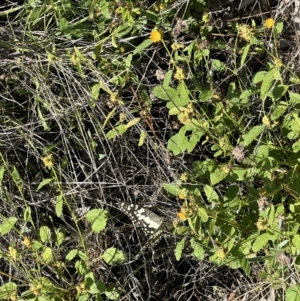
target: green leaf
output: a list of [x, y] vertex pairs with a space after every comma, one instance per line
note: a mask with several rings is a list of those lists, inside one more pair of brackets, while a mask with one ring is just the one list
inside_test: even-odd
[[69, 25], [68, 21], [64, 18], [62, 18], [61, 17], [60, 22], [59, 30], [62, 32], [66, 31], [68, 29]]
[[175, 253], [175, 257], [178, 262], [181, 259], [182, 253], [184, 246], [185, 242], [185, 238], [184, 238], [176, 244]]
[[180, 133], [176, 134], [169, 139], [167, 146], [168, 149], [173, 152], [174, 155], [177, 155], [184, 152], [186, 149], [188, 145], [188, 139], [182, 132], [178, 132]]
[[276, 68], [272, 68], [265, 76], [262, 83], [260, 91], [260, 96], [261, 100], [265, 100], [269, 91], [274, 80], [274, 76], [276, 71]]
[[247, 146], [252, 143], [252, 142], [255, 138], [261, 134], [264, 129], [264, 126], [256, 126], [252, 128], [247, 134], [243, 135], [244, 141], [244, 146]]
[[255, 252], [255, 253], [261, 250], [267, 243], [269, 239], [269, 235], [270, 236], [268, 233], [264, 233], [260, 235], [255, 239], [255, 240], [252, 247], [253, 252]]
[[283, 22], [276, 22], [275, 29], [274, 27], [274, 32], [276, 36], [276, 37], [281, 34], [283, 30], [284, 24]]
[[147, 132], [145, 131], [141, 131], [139, 141], [138, 146], [142, 146], [144, 143], [147, 136]]
[[12, 282], [8, 282], [6, 283], [0, 287], [0, 299], [3, 300], [11, 300], [11, 298], [10, 298], [17, 290], [17, 284], [16, 284]]
[[289, 86], [285, 85], [279, 83], [276, 83], [274, 88], [273, 89], [271, 94], [269, 94], [273, 101], [276, 101], [282, 99], [283, 97], [286, 93], [288, 89], [288, 87]]
[[148, 39], [144, 41], [139, 45], [137, 46], [133, 52], [133, 55], [135, 55], [141, 52], [145, 49], [149, 47], [153, 42], [149, 39]]
[[163, 183], [163, 188], [169, 193], [175, 196], [177, 196], [181, 193], [182, 189], [177, 185], [175, 184]]
[[204, 191], [206, 195], [208, 201], [213, 202], [218, 202], [219, 200], [218, 194], [215, 191], [211, 186], [207, 185], [204, 186]]
[[46, 226], [41, 226], [39, 232], [41, 241], [44, 243], [48, 241], [50, 241], [51, 236], [51, 232], [49, 228]]
[[300, 236], [299, 234], [295, 234], [292, 240], [292, 244], [294, 245], [296, 249], [300, 250]]
[[286, 291], [285, 296], [285, 300], [292, 301], [300, 301], [300, 285], [298, 284], [290, 286], [289, 286], [287, 290]]
[[121, 24], [115, 31], [115, 36], [118, 38], [120, 38], [127, 34], [131, 31], [132, 27], [133, 26], [129, 23], [128, 22]]
[[178, 98], [177, 92], [174, 88], [168, 87], [164, 87], [160, 85], [158, 86], [157, 86], [152, 90], [152, 94], [158, 98], [163, 100], [170, 101], [171, 99]]
[[250, 272], [250, 264], [248, 260], [246, 259], [248, 258], [243, 257], [239, 259], [240, 265], [243, 269], [248, 277], [251, 277]]
[[199, 208], [197, 214], [201, 219], [203, 222], [207, 222], [208, 220], [208, 216], [206, 210], [203, 208]]
[[64, 230], [62, 229], [59, 229], [55, 230], [56, 241], [55, 241], [57, 246], [60, 246], [65, 240], [66, 234]]
[[286, 102], [282, 101], [280, 101], [277, 105], [275, 109], [272, 113], [271, 116], [271, 120], [275, 120], [281, 117], [286, 111], [288, 107], [288, 104]]
[[188, 142], [187, 149], [188, 153], [191, 153], [194, 149], [200, 140], [201, 138], [205, 133], [201, 131], [196, 131], [194, 132], [193, 132]]
[[14, 181], [16, 185], [19, 189], [22, 189], [23, 185], [23, 181], [20, 176], [16, 168], [14, 166], [11, 173], [12, 178]]
[[85, 288], [92, 294], [98, 294], [104, 291], [105, 287], [105, 285], [101, 282], [97, 282], [94, 276], [93, 272], [88, 272], [84, 277]]
[[30, 207], [26, 207], [25, 211], [24, 212], [24, 221], [27, 222], [32, 221], [31, 210], [31, 208]]
[[239, 65], [244, 66], [245, 61], [249, 52], [251, 45], [252, 44], [247, 44], [244, 48], [243, 53], [241, 59], [241, 64]]
[[265, 77], [267, 72], [265, 71], [259, 71], [261, 72], [257, 72], [254, 77], [253, 80], [253, 84], [256, 84], [263, 81]]
[[63, 204], [63, 195], [61, 194], [56, 197], [56, 201], [55, 208], [56, 214], [59, 218], [62, 214]]
[[69, 262], [74, 259], [77, 255], [78, 253], [78, 249], [74, 249], [72, 250], [67, 254], [65, 259], [66, 259], [67, 262]]
[[[183, 107], [190, 103], [189, 94], [189, 92], [184, 82], [181, 82], [177, 87], [177, 93], [178, 97], [174, 100], [174, 104], [179, 107]], [[173, 100], [172, 98], [171, 100]]]
[[127, 129], [138, 123], [139, 123], [139, 122], [141, 118], [134, 118], [134, 119], [128, 122], [125, 126], [126, 130]]
[[300, 140], [298, 140], [292, 145], [292, 149], [294, 153], [295, 153], [299, 152], [300, 148]]
[[197, 242], [193, 239], [190, 240], [191, 246], [193, 249], [193, 256], [199, 260], [199, 261], [203, 261], [204, 260], [205, 252], [202, 246]]
[[211, 173], [210, 174], [210, 180], [212, 186], [213, 184], [213, 186], [217, 184], [226, 178], [227, 174], [222, 170], [224, 169], [218, 168]]
[[107, 264], [111, 265], [124, 263], [126, 259], [126, 258], [123, 252], [122, 251], [117, 249], [113, 247], [109, 248], [108, 248], [102, 256], [103, 259]]
[[292, 92], [289, 91], [289, 95], [291, 104], [299, 104], [300, 102], [300, 94]]
[[39, 185], [37, 189], [38, 192], [42, 187], [44, 187], [46, 185], [47, 185], [54, 180], [51, 178], [47, 178], [49, 179], [44, 179]]
[[120, 295], [120, 292], [116, 289], [118, 288], [112, 287], [108, 287], [105, 292], [104, 292], [107, 297], [111, 300], [115, 300], [119, 299]]
[[120, 125], [109, 131], [106, 135], [107, 139], [112, 139], [119, 135], [121, 135], [127, 131], [126, 125], [122, 124], [123, 125]]
[[3, 176], [4, 176], [4, 172], [5, 170], [4, 165], [1, 165], [0, 168], [0, 186], [2, 184]]
[[168, 89], [166, 88], [170, 86], [169, 85], [172, 79], [173, 71], [171, 70], [169, 70], [164, 76], [163, 88], [166, 89]]
[[220, 61], [221, 60], [215, 59], [211, 59], [212, 67], [212, 69], [219, 72], [223, 72], [226, 71], [227, 67], [225, 63]]
[[17, 218], [13, 217], [9, 217], [9, 218], [5, 220], [1, 223], [0, 224], [0, 235], [4, 235], [10, 232], [10, 230], [14, 227], [15, 223], [19, 220]]
[[92, 228], [93, 232], [98, 233], [103, 230], [106, 226], [107, 221], [109, 216], [109, 212], [107, 210], [101, 209], [92, 209], [94, 210], [90, 210], [85, 216], [85, 217], [88, 221], [92, 223]]
[[51, 262], [53, 258], [52, 249], [48, 247], [47, 246], [44, 252], [43, 251], [42, 257], [45, 263], [47, 263], [47, 264]]

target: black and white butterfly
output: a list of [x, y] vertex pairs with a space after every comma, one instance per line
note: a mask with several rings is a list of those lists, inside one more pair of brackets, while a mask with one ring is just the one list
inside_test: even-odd
[[133, 260], [137, 260], [142, 254], [145, 249], [151, 247], [153, 248], [159, 242], [167, 228], [166, 224], [164, 223], [164, 219], [160, 217], [151, 211], [139, 205], [126, 203], [127, 202], [122, 202], [118, 204], [118, 209], [127, 215], [131, 219], [133, 223], [136, 227], [141, 227], [145, 234], [150, 236], [146, 243], [139, 252], [135, 255]]
[[148, 235], [152, 235], [164, 227], [163, 223], [164, 219], [147, 209], [139, 205], [126, 203], [127, 202], [123, 202], [119, 204], [118, 208], [128, 216], [136, 227], [141, 227], [144, 232]]

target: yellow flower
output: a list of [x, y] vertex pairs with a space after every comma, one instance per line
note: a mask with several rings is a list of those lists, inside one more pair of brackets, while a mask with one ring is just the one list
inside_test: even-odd
[[150, 41], [151, 39], [153, 43], [157, 43], [161, 41], [162, 37], [162, 35], [160, 31], [156, 29], [153, 29], [150, 35]]
[[270, 18], [269, 18], [265, 20], [265, 27], [268, 29], [272, 28], [274, 25], [275, 24], [274, 19]]
[[174, 78], [180, 81], [184, 79], [185, 79], [185, 75], [184, 74], [183, 69], [178, 67], [176, 70], [176, 75], [175, 73]]
[[53, 157], [52, 159], [53, 155], [51, 154], [50, 154], [45, 157], [41, 158], [41, 159], [43, 162], [46, 168], [51, 169], [53, 166]]
[[9, 249], [9, 254], [7, 254], [15, 260], [17, 259], [18, 252], [17, 251], [15, 248], [10, 246]]
[[184, 221], [188, 218], [187, 217], [186, 213], [182, 212], [177, 212], [177, 215], [180, 221]]
[[253, 29], [248, 26], [249, 25], [243, 24], [242, 25], [238, 25], [239, 36], [245, 40], [247, 41], [251, 41], [250, 40], [254, 35]]
[[270, 118], [269, 120], [268, 116], [265, 115], [262, 120], [263, 124], [267, 126], [268, 127], [272, 126], [271, 125]]
[[225, 174], [229, 174], [232, 170], [232, 166], [229, 164], [225, 165], [222, 167], [222, 169]]
[[32, 243], [31, 239], [29, 237], [25, 237], [23, 241], [22, 240], [22, 244], [24, 244], [27, 248], [31, 247]]

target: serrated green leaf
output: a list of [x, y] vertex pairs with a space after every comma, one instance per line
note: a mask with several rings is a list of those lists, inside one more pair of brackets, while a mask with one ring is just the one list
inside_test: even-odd
[[201, 131], [194, 131], [191, 136], [188, 142], [187, 149], [188, 153], [191, 153], [194, 149], [200, 140], [201, 138], [205, 133]]
[[295, 234], [292, 240], [292, 244], [294, 245], [296, 249], [300, 250], [300, 236], [299, 234]]
[[160, 85], [158, 86], [157, 86], [152, 90], [152, 94], [158, 98], [163, 100], [170, 101], [170, 100], [178, 97], [177, 92], [174, 88], [168, 87], [164, 87]]
[[248, 277], [251, 277], [250, 272], [250, 264], [248, 260], [246, 259], [248, 258], [242, 257], [243, 258], [239, 259], [240, 265], [241, 266]]
[[227, 67], [225, 63], [220, 61], [221, 60], [215, 59], [211, 59], [212, 66], [213, 70], [220, 72], [222, 72], [226, 71]]
[[300, 94], [289, 91], [289, 95], [291, 104], [296, 104], [300, 103]]
[[264, 126], [256, 126], [252, 128], [247, 134], [243, 135], [244, 141], [244, 146], [247, 146], [252, 143], [254, 139], [260, 135], [264, 129]]
[[44, 243], [47, 242], [49, 242], [51, 237], [51, 233], [50, 229], [46, 226], [41, 226], [39, 232], [41, 241]]
[[168, 150], [172, 151], [174, 155], [177, 155], [184, 152], [186, 150], [188, 143], [188, 139], [184, 134], [180, 133], [176, 134], [169, 139], [167, 146]]
[[288, 107], [288, 104], [286, 102], [282, 101], [278, 103], [274, 111], [272, 112], [271, 116], [271, 120], [275, 120], [281, 117], [286, 111]]
[[289, 287], [288, 288], [286, 291], [285, 296], [285, 300], [292, 301], [300, 301], [300, 285], [298, 284], [294, 285], [293, 285]]
[[261, 100], [265, 100], [269, 91], [274, 80], [274, 76], [276, 71], [276, 68], [273, 68], [269, 71], [268, 71], [263, 80], [260, 91], [260, 96]]
[[178, 262], [181, 259], [182, 253], [184, 246], [185, 242], [185, 238], [184, 238], [176, 244], [175, 253], [175, 257]]
[[113, 247], [111, 247], [106, 250], [102, 256], [103, 260], [108, 264], [111, 265], [124, 263], [126, 259], [126, 258], [124, 254], [122, 251], [117, 249]]
[[10, 217], [8, 218], [1, 223], [0, 224], [0, 235], [4, 235], [10, 232], [12, 228], [13, 228], [15, 224], [18, 220], [16, 217]]
[[210, 180], [212, 186], [213, 184], [213, 186], [217, 184], [226, 178], [227, 174], [222, 170], [224, 169], [218, 168], [211, 173], [210, 174]]
[[204, 191], [208, 201], [213, 202], [218, 202], [219, 200], [218, 194], [215, 191], [211, 186], [207, 185], [204, 186]]
[[270, 235], [268, 233], [264, 233], [260, 235], [259, 235], [255, 240], [252, 247], [253, 252], [255, 252], [255, 253], [259, 251], [268, 243], [269, 237]]
[[203, 208], [199, 208], [197, 214], [201, 219], [201, 221], [206, 222], [208, 221], [208, 215], [205, 209]]
[[43, 251], [42, 257], [45, 263], [49, 263], [51, 262], [53, 258], [52, 249], [48, 247], [47, 246], [44, 252]]
[[177, 185], [175, 184], [163, 183], [163, 188], [169, 193], [175, 196], [179, 196], [177, 195], [181, 194], [182, 189]]
[[202, 246], [197, 242], [193, 239], [190, 240], [191, 246], [193, 249], [193, 256], [199, 260], [199, 261], [203, 261], [204, 260], [205, 252]]
[[12, 282], [8, 282], [6, 283], [0, 287], [0, 299], [3, 300], [10, 300], [12, 295], [17, 291], [17, 284], [16, 284]]

